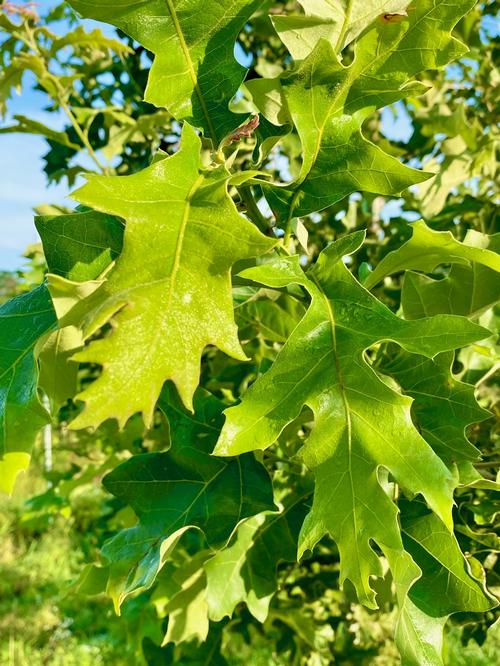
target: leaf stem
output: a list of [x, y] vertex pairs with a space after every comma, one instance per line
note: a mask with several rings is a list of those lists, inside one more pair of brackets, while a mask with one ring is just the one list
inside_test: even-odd
[[305, 466], [299, 461], [291, 459], [287, 459], [276, 455], [270, 452], [266, 451], [265, 454], [266, 459], [273, 462], [282, 463], [289, 465], [298, 467], [301, 469]]
[[236, 189], [246, 207], [246, 210], [251, 219], [262, 232], [268, 235], [271, 229], [270, 223], [260, 210], [255, 199], [250, 186], [246, 185], [247, 186], [241, 186]]
[[293, 214], [297, 200], [298, 200], [300, 189], [297, 189], [293, 195], [292, 199], [290, 203], [287, 219], [284, 226], [284, 231], [283, 244], [287, 252], [289, 252], [289, 248], [292, 231], [292, 220], [294, 216]]
[[341, 30], [335, 48], [336, 53], [338, 53], [342, 50], [343, 42], [347, 32], [349, 25], [350, 18], [352, 9], [352, 0], [347, 0], [345, 15]]
[[45, 88], [46, 92], [53, 100], [59, 104], [61, 108], [65, 113], [87, 152], [100, 171], [105, 174], [108, 173], [108, 169], [101, 163], [94, 150], [86, 134], [82, 129], [66, 101], [66, 94], [58, 79], [51, 74], [45, 57], [40, 49], [33, 33], [29, 26], [26, 23], [25, 27], [27, 38], [18, 33], [17, 37], [42, 60], [45, 71], [51, 79], [58, 93], [57, 97]]
[[500, 368], [500, 362], [497, 362], [476, 382], [475, 386], [476, 388], [485, 382], [497, 372]]
[[96, 165], [103, 173], [107, 173], [108, 169], [101, 163], [94, 150], [86, 134], [82, 129], [76, 119], [70, 108], [65, 101], [61, 97], [55, 101], [57, 101], [65, 113], [74, 129], [87, 151], [90, 157]]

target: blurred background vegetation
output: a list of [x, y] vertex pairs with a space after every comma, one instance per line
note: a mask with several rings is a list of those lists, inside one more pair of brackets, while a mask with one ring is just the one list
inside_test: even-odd
[[[344, 664], [391, 666], [400, 663], [393, 642], [394, 611], [389, 582], [381, 581], [378, 596], [381, 611], [369, 611], [356, 603], [350, 589], [338, 590], [338, 556], [331, 544], [300, 565], [283, 564], [280, 569], [280, 589], [263, 629], [243, 608], [211, 638], [219, 644], [211, 659], [195, 645], [183, 648], [180, 655], [173, 646], [159, 647], [167, 621], [152, 590], [126, 603], [119, 619], [108, 598], [86, 595], [85, 565], [97, 559], [99, 546], [110, 534], [133, 521], [130, 513], [103, 490], [100, 481], [107, 470], [132, 453], [160, 449], [161, 421], [146, 433], [140, 420], [133, 418], [121, 434], [108, 422], [94, 434], [72, 435], [65, 426], [76, 407], [70, 401], [61, 408], [59, 420], [40, 437], [29, 471], [19, 480], [12, 499], [0, 498], [0, 664], [11, 666], [71, 666], [149, 664], [218, 664], [262, 666]], [[408, 221], [422, 216], [433, 230], [451, 229], [461, 241], [469, 229], [491, 234], [499, 230], [495, 180], [498, 139], [495, 122], [498, 106], [498, 37], [494, 29], [498, 2], [484, 2], [458, 25], [457, 34], [470, 45], [471, 53], [442, 73], [429, 72], [420, 78], [432, 88], [423, 98], [410, 99], [371, 117], [363, 130], [387, 150], [419, 167], [442, 169], [442, 177], [406, 193], [403, 199], [388, 200], [370, 195], [353, 196], [312, 217], [309, 233], [310, 262], [327, 241], [359, 228], [368, 228], [368, 241], [351, 266], [356, 274], [363, 261], [375, 266], [384, 255], [409, 237]], [[34, 7], [23, 5], [26, 13], [9, 11], [3, 2], [1, 48], [0, 106], [8, 113], [10, 94], [21, 85], [25, 71], [11, 72], [11, 85], [4, 79], [15, 53], [37, 49], [45, 74], [35, 85], [46, 97], [45, 111], [55, 116], [50, 128], [25, 116], [8, 117], [0, 133], [22, 132], [43, 135], [47, 143], [44, 170], [48, 181], [73, 186], [79, 173], [94, 170], [89, 143], [110, 173], [128, 174], [147, 166], [158, 149], [171, 153], [176, 151], [180, 129], [168, 114], [141, 101], [152, 56], [122, 34], [85, 36], [71, 10], [64, 3], [53, 6], [39, 18]], [[492, 411], [492, 418], [471, 429], [471, 442], [481, 442], [483, 475], [494, 479], [499, 451], [499, 395], [497, 335], [485, 344], [467, 349], [454, 365], [462, 379], [477, 384], [480, 403]], [[484, 565], [491, 590], [499, 592], [498, 564], [499, 538], [495, 519], [500, 508], [498, 494], [472, 488], [458, 494], [456, 510], [461, 547]], [[446, 659], [449, 666], [493, 666], [500, 655], [500, 622], [494, 610], [481, 617], [455, 615], [446, 632]], [[286, 52], [271, 27], [266, 13], [293, 6], [294, 2], [267, 2], [240, 36], [237, 56], [248, 66], [251, 79], [289, 65]], [[265, 368], [276, 352], [271, 342], [256, 336], [252, 318], [239, 323], [255, 365], [248, 365], [245, 378], [232, 376], [232, 363], [214, 351], [203, 360], [219, 383], [215, 388], [230, 391]], [[23, 271], [0, 273], [0, 303], [42, 282], [46, 268], [41, 245], [28, 247]], [[267, 168], [280, 178], [297, 172], [300, 149], [296, 135], [289, 135], [268, 155]], [[398, 307], [401, 286], [396, 278], [379, 289], [378, 296], [394, 309]], [[35, 210], [39, 215], [65, 213], [64, 206], [47, 203]], [[237, 158], [248, 165], [254, 146], [251, 139]], [[483, 313], [491, 329], [498, 321], [498, 306]], [[27, 46], [18, 39], [21, 24], [37, 42]], [[43, 437], [51, 439], [52, 463], [48, 463]], [[96, 369], [83, 368], [79, 381], [85, 383]], [[54, 75], [64, 86], [53, 90], [47, 82]], [[237, 103], [244, 109], [247, 101], [243, 96]], [[72, 115], [60, 114], [68, 106]]]

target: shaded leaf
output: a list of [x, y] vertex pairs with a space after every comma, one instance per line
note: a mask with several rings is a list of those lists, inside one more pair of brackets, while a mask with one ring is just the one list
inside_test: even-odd
[[403, 602], [397, 630], [396, 638], [404, 666], [439, 665], [443, 664], [442, 647], [444, 625], [450, 614], [462, 611], [483, 612], [497, 606], [495, 598], [486, 591], [483, 581], [478, 580], [472, 575], [470, 566], [461, 552], [456, 539], [436, 516], [411, 506], [402, 513], [402, 530], [405, 547], [422, 571], [422, 576], [412, 586], [407, 597]]
[[405, 393], [413, 398], [412, 413], [422, 435], [440, 457], [448, 464], [477, 459], [480, 451], [469, 442], [465, 435], [465, 429], [468, 425], [484, 420], [491, 414], [479, 406], [474, 395], [474, 387], [455, 379], [451, 373], [454, 355], [447, 352], [438, 355], [431, 359], [421, 356], [400, 351], [388, 362], [383, 362], [382, 372], [395, 378]]
[[171, 390], [165, 389], [160, 404], [170, 422], [172, 444], [168, 453], [138, 454], [119, 466], [104, 478], [103, 484], [109, 492], [132, 507], [139, 519], [138, 524], [119, 533], [103, 545], [102, 554], [112, 567], [108, 590], [118, 607], [133, 591], [150, 587], [169, 553], [186, 530], [195, 528], [203, 532], [209, 547], [216, 548], [225, 544], [241, 520], [267, 510], [274, 510], [271, 482], [264, 467], [250, 455], [227, 461], [209, 455], [218, 435], [222, 416], [222, 403], [202, 390], [195, 395], [195, 415], [186, 413]]
[[165, 570], [160, 586], [154, 591], [153, 600], [161, 618], [168, 615], [168, 627], [162, 645], [170, 643], [178, 644], [195, 639], [201, 642], [206, 641], [209, 629], [208, 608], [205, 596], [206, 586], [206, 579], [203, 567], [203, 560], [207, 558], [207, 553], [203, 551], [172, 571]]
[[204, 567], [207, 578], [207, 597], [210, 619], [218, 621], [226, 616], [231, 617], [238, 603], [245, 602], [249, 610], [260, 622], [264, 622], [267, 616], [270, 602], [277, 588], [276, 569], [280, 561], [292, 561], [296, 559], [298, 535], [307, 510], [303, 496], [288, 500], [280, 514], [268, 515], [260, 514], [243, 522], [238, 528], [230, 544], [205, 563]]
[[275, 300], [256, 297], [237, 305], [235, 309], [236, 319], [242, 337], [252, 339], [259, 337], [272, 342], [279, 342], [284, 343], [295, 327], [305, 311], [301, 302], [286, 294], [282, 294]]
[[110, 263], [120, 254], [123, 242], [124, 226], [120, 220], [113, 216], [90, 210], [86, 210], [68, 214], [56, 215], [40, 215], [35, 217], [35, 225], [42, 240], [43, 248], [49, 271], [73, 281], [85, 281], [97, 278]]
[[37, 351], [36, 347], [42, 337], [53, 331], [57, 324], [56, 315], [47, 286], [43, 284], [38, 288], [9, 300], [0, 307], [0, 420], [0, 490], [11, 493], [17, 474], [28, 466], [32, 447], [37, 433], [49, 420], [49, 416], [39, 400], [37, 391], [38, 373]]
[[[72, 358], [76, 351], [84, 345], [84, 339], [79, 326], [82, 317], [85, 313], [85, 300], [100, 286], [101, 282], [89, 280], [82, 283], [70, 282], [62, 279], [55, 275], [48, 274], [48, 285], [54, 307], [58, 320], [58, 328], [50, 334], [41, 347], [39, 355], [40, 368], [39, 385], [46, 392], [51, 408], [51, 412], [55, 415], [59, 409], [69, 398], [73, 398], [77, 390], [78, 364]], [[93, 272], [92, 264], [87, 273], [89, 279]]]
[[[411, 271], [406, 271], [404, 279], [401, 300], [404, 313], [407, 320], [440, 313], [451, 313], [466, 316], [477, 316], [497, 302], [500, 294], [500, 273], [479, 260], [475, 261], [471, 258], [470, 266], [454, 263], [446, 277], [437, 280]], [[464, 241], [464, 245], [475, 247], [480, 246], [487, 238], [488, 242], [486, 251], [500, 253], [500, 233], [489, 237], [470, 230]]]

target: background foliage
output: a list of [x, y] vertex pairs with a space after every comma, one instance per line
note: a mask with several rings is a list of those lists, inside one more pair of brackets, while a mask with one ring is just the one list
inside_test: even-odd
[[[3, 422], [1, 484], [8, 491], [34, 444], [31, 466], [2, 505], [0, 656], [2, 663], [294, 664], [400, 664], [394, 639], [399, 607], [414, 604], [439, 626], [453, 612], [445, 630], [442, 661], [447, 664], [494, 664], [500, 641], [494, 593], [498, 593], [498, 296], [497, 132], [498, 46], [492, 27], [499, 3], [372, 2], [373, 14], [357, 25], [355, 10], [345, 31], [307, 2], [229, 2], [239, 20], [217, 30], [197, 15], [180, 12], [192, 62], [199, 63], [197, 90], [180, 65], [186, 56], [164, 19], [172, 50], [162, 51], [163, 33], [143, 32], [140, 5], [124, 20], [110, 4], [73, 1], [74, 9], [118, 26], [117, 36], [82, 29], [72, 8], [64, 3], [40, 18], [33, 7], [2, 4], [0, 103], [4, 112], [27, 70], [35, 73], [49, 110], [65, 113], [65, 127], [49, 128], [23, 115], [7, 120], [0, 131], [37, 133], [47, 138], [46, 179], [74, 186], [80, 172], [96, 173], [78, 193], [76, 210], [43, 204], [34, 219], [44, 245], [28, 248], [25, 272], [2, 276], [1, 295], [7, 317], [32, 317], [17, 343], [3, 320], [4, 377], [11, 367], [10, 349], [23, 345], [21, 375], [12, 374]], [[329, 420], [321, 427], [317, 379], [307, 387], [308, 396], [276, 425], [261, 420], [281, 388], [265, 384], [277, 373], [300, 385], [318, 350], [301, 344], [322, 293], [335, 303], [331, 281], [344, 285], [350, 303], [369, 303], [370, 318], [345, 313], [359, 335], [377, 329], [363, 362], [379, 372], [378, 396], [400, 393], [414, 398], [406, 439], [421, 447], [419, 432], [434, 451], [425, 488], [384, 458], [402, 488], [379, 473], [377, 509], [388, 532], [396, 499], [400, 510], [404, 545], [381, 543], [373, 524], [377, 564], [366, 554], [359, 575], [350, 570], [352, 538], [336, 533], [348, 493], [332, 502], [330, 481], [321, 476], [336, 428]], [[177, 291], [167, 300], [149, 286], [151, 279], [168, 279], [171, 228], [162, 221], [176, 216], [170, 200], [181, 187], [190, 201], [190, 219], [206, 221], [210, 232], [188, 236], [193, 253]], [[372, 59], [378, 39], [396, 39], [408, 24], [425, 28], [402, 44], [413, 56]], [[191, 270], [203, 271], [203, 261], [232, 269], [235, 330], [226, 282], [192, 281]], [[439, 640], [423, 654], [401, 633], [398, 642], [404, 663], [441, 663]], [[399, 340], [406, 350], [384, 342], [382, 304], [407, 321]], [[454, 541], [415, 491], [446, 521], [444, 486], [454, 484]], [[163, 329], [165, 311], [196, 333], [153, 341], [150, 332]], [[143, 328], [121, 311], [124, 290], [140, 288]], [[403, 588], [412, 566], [408, 552], [425, 573], [408, 598]], [[233, 40], [249, 71], [230, 111], [219, 100], [230, 100], [246, 73], [232, 58]], [[182, 342], [192, 363], [182, 374], [169, 353]], [[452, 314], [462, 316], [426, 330], [421, 317]], [[145, 375], [133, 378], [130, 367], [153, 349]], [[148, 495], [151, 477], [176, 484], [174, 498], [160, 486]], [[300, 536], [304, 559], [295, 561], [301, 525], [310, 508], [308, 537]], [[237, 230], [237, 245], [217, 235], [227, 221]], [[201, 473], [207, 488], [199, 504], [189, 502]], [[426, 641], [425, 624], [410, 606], [408, 616]], [[197, 381], [201, 357], [201, 387], [194, 395], [195, 418], [187, 412]], [[324, 505], [341, 516], [325, 529]], [[175, 514], [185, 497], [190, 510], [181, 524]], [[357, 277], [378, 299], [373, 301], [347, 274]], [[218, 438], [218, 452], [244, 454], [235, 458], [212, 458]], [[260, 125], [236, 129], [259, 111]], [[438, 174], [426, 179], [402, 164]], [[53, 462], [46, 464], [48, 434], [52, 438]], [[280, 239], [279, 251], [254, 261]], [[221, 440], [222, 409], [238, 404], [228, 412]], [[371, 475], [360, 465], [360, 489]], [[72, 362], [86, 337], [93, 342]], [[255, 419], [259, 424], [250, 438], [244, 432]], [[18, 416], [18, 394], [29, 415]], [[459, 582], [447, 586], [447, 567]], [[198, 175], [213, 157], [216, 168]], [[43, 392], [52, 425], [39, 399]], [[231, 200], [253, 223], [237, 215]], [[144, 211], [150, 239], [144, 243]], [[344, 51], [341, 65], [332, 44]], [[131, 176], [126, 185], [110, 176]], [[106, 376], [98, 366], [110, 360]], [[200, 140], [190, 125], [205, 132]]]

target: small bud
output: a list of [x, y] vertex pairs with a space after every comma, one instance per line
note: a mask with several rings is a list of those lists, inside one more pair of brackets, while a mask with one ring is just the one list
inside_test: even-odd
[[240, 141], [243, 137], [250, 137], [254, 131], [259, 125], [260, 120], [258, 115], [255, 115], [246, 123], [237, 128], [232, 132], [228, 136], [224, 142], [226, 145]]
[[384, 14], [380, 16], [380, 20], [384, 23], [399, 23], [403, 21], [408, 15], [406, 11], [401, 13], [390, 13]]

